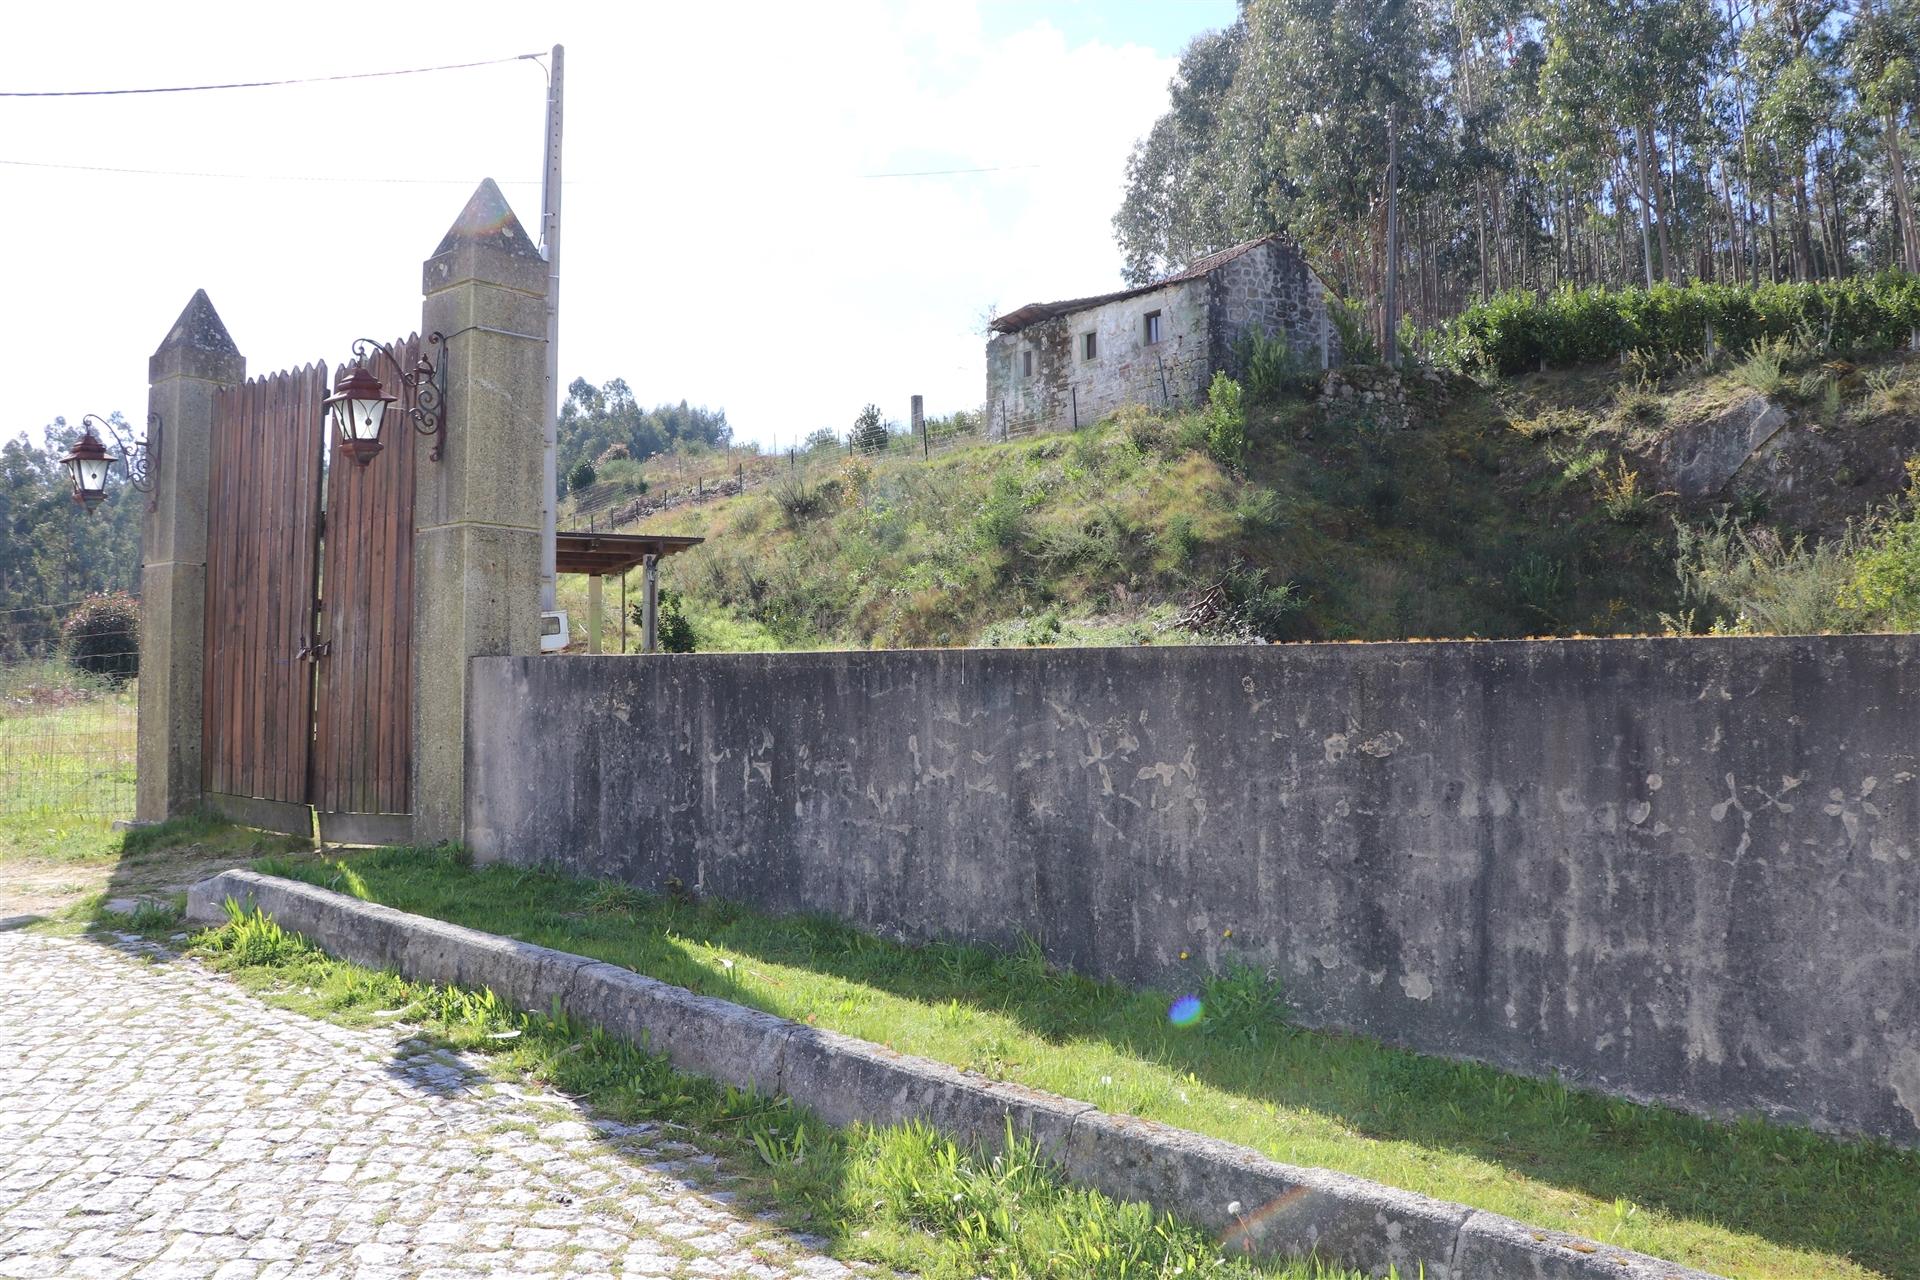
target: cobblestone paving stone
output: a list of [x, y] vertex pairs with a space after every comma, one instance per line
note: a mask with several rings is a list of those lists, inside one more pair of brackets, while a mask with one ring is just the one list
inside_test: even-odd
[[166, 1280], [478, 1280], [483, 1277], [731, 1276], [825, 1280], [862, 1273], [816, 1251], [815, 1244], [730, 1205], [726, 1172], [710, 1157], [653, 1125], [625, 1126], [595, 1117], [550, 1092], [491, 1082], [460, 1056], [410, 1040], [405, 1031], [353, 1031], [265, 1005], [226, 980], [155, 948], [0, 932], [0, 1266], [0, 1277]]

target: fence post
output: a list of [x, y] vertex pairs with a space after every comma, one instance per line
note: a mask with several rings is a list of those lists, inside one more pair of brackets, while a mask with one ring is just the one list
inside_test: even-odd
[[143, 525], [136, 762], [136, 820], [153, 823], [197, 810], [201, 804], [206, 575], [211, 442], [215, 393], [244, 381], [246, 362], [202, 289], [193, 296], [149, 362], [149, 411], [159, 416], [152, 500]]
[[446, 334], [447, 434], [442, 461], [427, 461], [425, 438], [416, 438], [416, 535], [414, 560], [413, 741], [411, 776], [414, 840], [421, 844], [461, 840], [464, 835], [468, 660], [482, 655], [532, 655], [538, 653], [542, 545], [543, 443], [539, 429], [545, 397], [548, 269], [496, 185], [485, 179], [423, 267], [423, 330]]
[[927, 435], [923, 396], [915, 393], [910, 400], [910, 430], [921, 437], [923, 444], [923, 457], [930, 457], [930, 445]]

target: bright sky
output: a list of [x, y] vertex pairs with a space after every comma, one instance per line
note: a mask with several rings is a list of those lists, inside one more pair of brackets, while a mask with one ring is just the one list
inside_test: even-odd
[[[844, 429], [868, 400], [899, 421], [918, 391], [932, 414], [977, 407], [984, 394], [982, 313], [1117, 286], [1121, 260], [1110, 231], [1129, 147], [1163, 110], [1177, 54], [1194, 35], [1232, 21], [1235, 0], [930, 0], [734, 3], [454, 4], [307, 7], [255, 0], [242, 4], [11, 5], [0, 60], [0, 90], [123, 88], [312, 76], [458, 62], [567, 47], [560, 369], [564, 379], [625, 377], [643, 404], [682, 399], [725, 408], [740, 438], [786, 445], [822, 424]], [[135, 97], [0, 99], [0, 241], [10, 246], [7, 305], [0, 309], [0, 438], [89, 412], [144, 417], [146, 360], [195, 288], [205, 287], [255, 373], [344, 354], [355, 336], [396, 337], [419, 326], [420, 267], [481, 177], [495, 177], [536, 239], [545, 77], [537, 64], [526, 63], [352, 83]], [[874, 176], [954, 168], [993, 171], [914, 177]], [[62, 165], [214, 176], [127, 174]]]

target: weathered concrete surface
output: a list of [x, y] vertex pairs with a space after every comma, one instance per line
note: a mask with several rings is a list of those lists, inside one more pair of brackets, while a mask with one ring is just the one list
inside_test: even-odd
[[658, 889], [673, 877], [693, 890], [782, 910], [823, 911], [893, 936], [1009, 943], [1030, 934], [1058, 961], [1096, 975], [1181, 989], [1231, 956], [1277, 972], [1303, 1020], [1709, 1112], [1752, 1112], [1914, 1144], [1920, 1128], [1920, 636], [580, 658], [473, 662], [469, 841], [481, 858], [540, 861]]
[[407, 433], [403, 438], [422, 453], [416, 466], [411, 795], [414, 839], [425, 842], [460, 838], [464, 808], [465, 660], [473, 655], [530, 654], [538, 651], [541, 502], [543, 461], [540, 421], [547, 390], [545, 361], [547, 268], [495, 183], [483, 181], [423, 269], [423, 331], [446, 334], [446, 445], [441, 461], [428, 461], [429, 440]]
[[918, 1118], [991, 1150], [1010, 1126], [1026, 1134], [1073, 1179], [1122, 1201], [1140, 1201], [1222, 1232], [1229, 1244], [1262, 1254], [1309, 1255], [1385, 1277], [1390, 1269], [1435, 1280], [1537, 1277], [1541, 1280], [1710, 1280], [1705, 1273], [1334, 1172], [1279, 1164], [1249, 1149], [1013, 1085], [684, 990], [604, 963], [400, 912], [302, 883], [233, 870], [198, 883], [189, 894], [188, 918], [208, 923], [222, 920], [227, 899], [264, 913], [336, 954], [367, 964], [386, 964], [409, 978], [491, 988], [523, 1008], [543, 1011], [555, 1007], [667, 1055], [677, 1068], [792, 1098], [833, 1123], [891, 1124]]
[[1756, 393], [1736, 402], [1714, 418], [1677, 429], [1662, 445], [1660, 459], [1667, 480], [1683, 499], [1700, 499], [1720, 493], [1747, 462], [1790, 422], [1787, 410]]
[[[148, 428], [153, 490], [142, 528], [142, 614], [136, 748], [136, 819], [151, 823], [195, 811], [201, 804], [203, 780], [202, 722], [206, 565], [213, 400], [219, 390], [245, 381], [245, 362], [203, 289], [194, 294], [149, 362], [149, 413], [159, 415], [159, 429]], [[120, 501], [144, 500], [131, 489], [122, 491]]]

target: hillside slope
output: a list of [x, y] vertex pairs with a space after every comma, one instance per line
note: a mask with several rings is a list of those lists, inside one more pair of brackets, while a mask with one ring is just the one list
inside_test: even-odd
[[1908, 355], [1868, 368], [1810, 361], [1800, 370], [1751, 361], [1723, 370], [1650, 374], [1610, 367], [1529, 376], [1493, 387], [1435, 377], [1409, 379], [1403, 407], [1377, 371], [1352, 371], [1350, 394], [1249, 409], [1245, 458], [1226, 466], [1209, 447], [1204, 416], [1127, 412], [1078, 432], [962, 448], [927, 461], [895, 453], [871, 461], [829, 453], [756, 491], [672, 510], [637, 527], [707, 536], [707, 546], [667, 561], [663, 582], [681, 598], [701, 648], [1192, 642], [1197, 639], [1386, 639], [1655, 631], [1683, 606], [1677, 524], [1698, 530], [1734, 518], [1765, 547], [1790, 548], [1796, 535], [1829, 540], [1902, 489], [1904, 460], [1920, 451], [1920, 362]]

